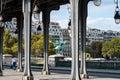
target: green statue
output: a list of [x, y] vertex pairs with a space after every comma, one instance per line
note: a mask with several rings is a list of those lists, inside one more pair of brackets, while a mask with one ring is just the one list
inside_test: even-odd
[[64, 45], [68, 42], [66, 41], [61, 42], [57, 40], [54, 42], [50, 41], [50, 44], [51, 42], [54, 46], [56, 51], [56, 55], [61, 55], [64, 48]]

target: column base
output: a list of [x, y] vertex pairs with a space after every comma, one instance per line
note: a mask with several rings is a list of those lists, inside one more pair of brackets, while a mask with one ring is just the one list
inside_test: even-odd
[[4, 67], [2, 67], [2, 70], [4, 70]]
[[34, 80], [33, 76], [24, 76], [23, 75], [22, 80]]
[[17, 72], [23, 72], [23, 70], [21, 69], [16, 69]]
[[50, 72], [48, 71], [42, 71], [41, 74], [44, 75], [50, 75]]
[[86, 74], [81, 74], [81, 78], [84, 79], [88, 79], [90, 77]]
[[78, 79], [73, 78], [71, 79], [69, 80], [80, 80], [82, 79]]
[[0, 76], [3, 76], [3, 72], [0, 72]]

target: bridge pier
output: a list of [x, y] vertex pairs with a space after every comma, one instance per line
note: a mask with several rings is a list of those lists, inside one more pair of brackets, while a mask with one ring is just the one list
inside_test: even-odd
[[[0, 76], [3, 76], [3, 72], [2, 69], [3, 69], [3, 56], [2, 55], [3, 54], [3, 31], [4, 31], [4, 27], [2, 25], [0, 25]], [[1, 24], [1, 23], [0, 23]]]
[[24, 52], [25, 56], [25, 60], [24, 73], [22, 80], [34, 80], [33, 77], [33, 75], [31, 71], [31, 14], [32, 16], [31, 7], [31, 0], [23, 0], [23, 7], [24, 21], [24, 38], [25, 50], [25, 54]]
[[23, 19], [22, 12], [17, 18], [17, 24], [18, 38], [18, 63], [17, 70], [18, 72], [22, 72], [23, 71], [22, 64], [22, 40], [23, 26]]

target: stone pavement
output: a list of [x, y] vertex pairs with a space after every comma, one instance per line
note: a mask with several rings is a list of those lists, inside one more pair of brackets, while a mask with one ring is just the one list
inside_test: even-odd
[[[69, 76], [71, 75], [68, 74], [64, 74], [66, 75], [62, 74], [51, 73], [51, 75], [39, 75], [42, 73], [38, 72], [32, 71], [34, 78], [34, 80], [69, 80]], [[6, 69], [4, 70], [3, 71], [3, 76], [0, 76], [0, 80], [22, 80], [23, 72], [17, 72], [11, 69]]]
[[[37, 71], [32, 71], [34, 78], [34, 80], [70, 80], [70, 74], [65, 74], [55, 73], [51, 73], [51, 75], [40, 75], [41, 73]], [[3, 71], [3, 76], [0, 76], [0, 80], [22, 80], [23, 72], [17, 72], [11, 69], [6, 69], [4, 70]], [[120, 78], [112, 78], [102, 77], [94, 76], [90, 76], [90, 78], [88, 79], [83, 79], [86, 80], [120, 80]]]

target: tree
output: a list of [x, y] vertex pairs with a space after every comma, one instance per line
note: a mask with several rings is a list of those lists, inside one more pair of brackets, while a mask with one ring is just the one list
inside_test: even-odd
[[[11, 36], [11, 35], [8, 29], [5, 29], [3, 39], [3, 52], [4, 54], [8, 54], [17, 55], [18, 53], [18, 38], [16, 37]], [[31, 36], [32, 40], [31, 38], [32, 42], [31, 40], [32, 44], [31, 42], [32, 47], [31, 50], [34, 56], [35, 55], [39, 55], [39, 54], [43, 55], [44, 44], [43, 40], [44, 42], [44, 38], [43, 34], [39, 34], [39, 35], [32, 34], [32, 38]], [[49, 48], [48, 46], [49, 50], [47, 51], [49, 51], [49, 55], [52, 54], [56, 53], [55, 52], [53, 45], [49, 43]], [[22, 40], [23, 44], [22, 42], [22, 48], [23, 50], [21, 51], [24, 51], [24, 44], [23, 46], [24, 42]], [[50, 37], [49, 40], [52, 40]]]
[[39, 35], [41, 34], [38, 35], [32, 34], [31, 39], [32, 44], [40, 39], [40, 37], [44, 34]]
[[120, 38], [114, 38], [110, 41], [104, 42], [102, 48], [102, 53], [103, 57], [107, 57], [105, 56], [112, 57], [120, 57]]
[[[36, 35], [36, 37], [33, 33], [32, 38], [32, 54], [35, 55], [42, 55], [43, 57], [44, 44], [44, 35], [42, 34]], [[52, 54], [56, 53], [55, 52], [53, 45], [52, 46], [49, 42], [48, 52], [49, 50], [49, 55]], [[48, 39], [51, 40], [51, 38]]]
[[91, 53], [91, 46], [90, 45], [86, 45], [86, 53]]
[[5, 46], [3, 48], [3, 54], [12, 54], [13, 55], [11, 48], [9, 48]]
[[18, 51], [18, 43], [16, 43], [11, 47], [12, 53], [14, 56], [17, 55]]
[[102, 42], [97, 41], [93, 41], [91, 44], [91, 54], [92, 52], [91, 56], [95, 58], [96, 57], [102, 57]]
[[15, 37], [11, 36], [10, 31], [7, 29], [4, 30], [3, 43], [3, 54], [8, 54], [17, 55], [18, 50], [17, 45], [16, 45], [18, 41], [17, 37]]
[[103, 57], [110, 57], [111, 55], [112, 54], [110, 48], [111, 50], [111, 46], [110, 41], [106, 41], [108, 42], [104, 42], [102, 46], [102, 53]]
[[50, 43], [50, 41], [53, 41], [52, 38], [49, 38], [49, 56], [50, 55], [56, 54], [55, 53], [56, 49], [55, 51], [55, 46], [54, 45]]
[[4, 46], [8, 47], [9, 48], [14, 44], [10, 43], [12, 42], [12, 35], [11, 37], [10, 33], [8, 29], [5, 29], [3, 38], [3, 42]]

